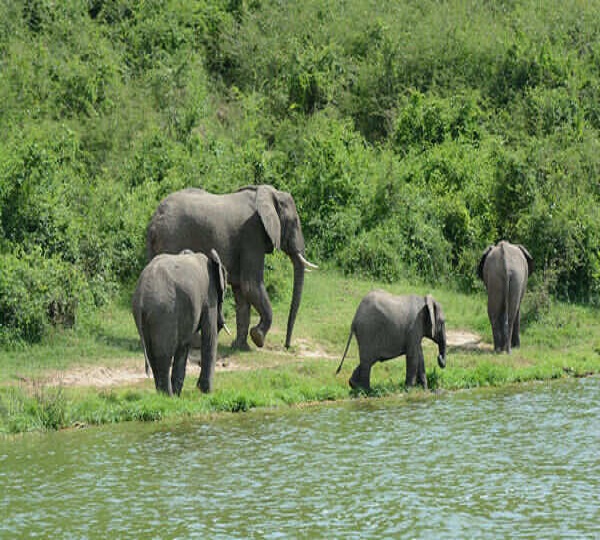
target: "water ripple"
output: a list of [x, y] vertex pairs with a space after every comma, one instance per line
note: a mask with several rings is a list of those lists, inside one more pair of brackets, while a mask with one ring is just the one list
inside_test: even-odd
[[46, 536], [50, 530], [55, 537], [70, 538], [230, 538], [398, 538], [599, 537], [600, 447], [600, 378], [532, 386], [516, 391], [462, 392], [419, 403], [389, 400], [372, 400], [284, 413], [254, 412], [206, 422], [183, 422], [175, 426], [137, 424], [0, 441], [0, 491], [1, 537]]

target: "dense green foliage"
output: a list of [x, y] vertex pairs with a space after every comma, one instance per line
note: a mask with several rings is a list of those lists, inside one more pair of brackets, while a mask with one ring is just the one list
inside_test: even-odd
[[73, 323], [78, 306], [99, 306], [122, 285], [136, 278], [144, 263], [144, 230], [157, 201], [173, 190], [192, 185], [223, 193], [251, 183], [269, 183], [293, 193], [301, 214], [310, 258], [333, 263], [344, 270], [392, 282], [402, 276], [433, 282], [445, 281], [471, 291], [477, 285], [473, 268], [485, 246], [503, 237], [527, 245], [539, 268], [533, 284], [562, 299], [599, 303], [600, 291], [600, 2], [571, 0], [474, 2], [428, 0], [374, 3], [363, 0], [286, 2], [271, 0], [1, 0], [0, 5], [0, 340], [4, 343], [38, 340], [50, 323]]

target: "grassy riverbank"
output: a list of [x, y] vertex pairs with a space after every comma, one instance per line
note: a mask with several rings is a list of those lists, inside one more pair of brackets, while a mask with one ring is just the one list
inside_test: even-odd
[[[435, 344], [424, 341], [429, 388], [434, 392], [600, 373], [600, 320], [596, 309], [554, 302], [538, 290], [530, 290], [523, 306], [522, 348], [511, 355], [495, 355], [491, 350], [491, 336], [483, 291], [467, 295], [446, 289], [437, 289], [406, 283], [387, 285], [370, 281], [345, 278], [336, 272], [323, 270], [309, 275], [291, 349], [287, 352], [283, 347], [288, 295], [283, 293], [274, 305], [274, 326], [264, 349], [244, 353], [232, 352], [227, 345], [232, 338], [220, 335], [219, 367], [215, 377], [215, 391], [209, 395], [201, 395], [195, 387], [198, 370], [194, 365], [189, 369], [182, 397], [171, 399], [156, 394], [152, 379], [140, 379], [100, 387], [60, 383], [61, 377], [77, 369], [80, 373], [103, 366], [110, 371], [128, 364], [143, 374], [143, 359], [129, 311], [127, 295], [102, 312], [89, 314], [74, 331], [55, 333], [42, 344], [16, 351], [3, 351], [0, 355], [0, 432], [11, 433], [137, 420], [144, 421], [242, 411], [257, 407], [283, 407], [323, 401], [362, 398], [348, 388], [347, 380], [357, 361], [357, 344], [353, 341], [342, 372], [337, 378], [334, 374], [346, 341], [352, 317], [360, 299], [371, 288], [382, 287], [399, 294], [409, 292], [432, 293], [445, 310], [449, 335], [474, 335], [482, 338], [459, 341], [449, 347], [448, 365], [444, 371], [435, 366]], [[373, 396], [404, 394], [404, 359], [376, 364], [372, 373]], [[412, 390], [405, 396], [424, 398], [434, 393]], [[234, 310], [229, 297], [228, 320], [234, 327]]]

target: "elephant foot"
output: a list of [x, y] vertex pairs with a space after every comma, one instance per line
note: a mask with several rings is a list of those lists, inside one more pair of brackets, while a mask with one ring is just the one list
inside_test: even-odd
[[352, 377], [351, 377], [348, 382], [349, 382], [349, 386], [354, 390], [363, 390], [367, 391], [371, 390], [369, 385], [365, 385], [361, 383], [357, 380]]
[[231, 348], [237, 350], [244, 352], [247, 352], [251, 350], [249, 345], [247, 341], [246, 340], [242, 341], [236, 340], [232, 341]]
[[255, 344], [257, 347], [262, 348], [264, 344], [264, 340], [265, 336], [263, 332], [257, 327], [259, 326], [254, 326], [250, 331], [250, 335], [252, 340]]
[[212, 385], [210, 381], [203, 380], [199, 380], [197, 384], [197, 388], [203, 393], [210, 393]]

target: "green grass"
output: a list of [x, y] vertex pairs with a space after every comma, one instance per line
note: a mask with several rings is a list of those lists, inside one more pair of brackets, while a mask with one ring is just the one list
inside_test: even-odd
[[[195, 388], [196, 374], [188, 374], [181, 398], [170, 399], [155, 392], [152, 378], [138, 383], [104, 388], [45, 385], [48, 375], [77, 366], [114, 366], [127, 362], [143, 371], [143, 358], [129, 310], [128, 293], [100, 312], [88, 315], [73, 331], [54, 332], [41, 345], [0, 353], [0, 432], [10, 433], [129, 421], [151, 421], [247, 410], [258, 407], [285, 407], [325, 401], [397, 395], [426, 397], [437, 392], [600, 373], [600, 318], [593, 308], [556, 303], [534, 312], [536, 291], [530, 291], [523, 307], [528, 323], [522, 333], [522, 347], [511, 355], [497, 355], [491, 352], [491, 336], [483, 292], [467, 295], [447, 289], [437, 289], [406, 283], [389, 285], [363, 280], [346, 278], [331, 270], [321, 270], [307, 275], [303, 301], [294, 334], [293, 345], [289, 351], [284, 350], [285, 325], [289, 298], [283, 293], [274, 306], [274, 325], [264, 349], [242, 353], [232, 352], [228, 346], [231, 337], [220, 335], [219, 361], [236, 365], [241, 369], [216, 372], [214, 393], [202, 396]], [[418, 389], [405, 393], [404, 383], [405, 360], [399, 359], [375, 365], [372, 374], [372, 390], [369, 396], [349, 390], [347, 379], [357, 362], [358, 348], [354, 339], [341, 374], [336, 377], [335, 371], [345, 345], [354, 311], [363, 295], [376, 286], [399, 294], [413, 292], [424, 294], [430, 292], [441, 302], [446, 315], [448, 331], [465, 330], [481, 334], [483, 347], [475, 349], [458, 346], [449, 348], [447, 369], [441, 370], [435, 364], [436, 346], [428, 340], [423, 341], [430, 393]], [[230, 297], [226, 314], [233, 327], [233, 309]]]

